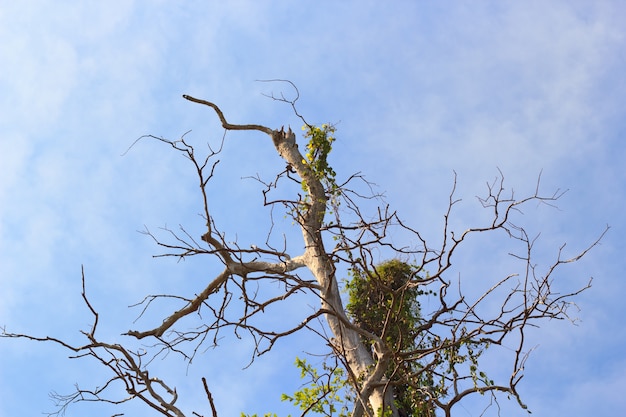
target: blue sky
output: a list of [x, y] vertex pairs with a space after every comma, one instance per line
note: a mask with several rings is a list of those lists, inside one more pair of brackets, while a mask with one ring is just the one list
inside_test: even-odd
[[[524, 1], [388, 2], [168, 1], [67, 2], [43, 1], [0, 3], [0, 324], [12, 331], [63, 337], [80, 342], [79, 330], [88, 327], [91, 319], [80, 299], [80, 267], [85, 266], [88, 294], [101, 314], [102, 338], [122, 342], [120, 334], [132, 327], [147, 327], [159, 317], [151, 316], [132, 324], [139, 311], [126, 308], [149, 293], [177, 291], [193, 295], [217, 269], [207, 260], [152, 259], [160, 250], [138, 230], [180, 225], [202, 235], [201, 205], [192, 167], [164, 145], [143, 140], [121, 156], [140, 135], [151, 134], [175, 139], [187, 131], [194, 144], [219, 144], [223, 134], [213, 113], [180, 97], [187, 94], [217, 102], [231, 122], [301, 126], [288, 107], [262, 95], [291, 91], [285, 86], [254, 81], [277, 78], [292, 80], [300, 89], [299, 111], [312, 123], [336, 122], [338, 139], [331, 160], [340, 178], [359, 171], [376, 184], [403, 219], [430, 237], [438, 234], [455, 170], [462, 202], [453, 225], [461, 230], [482, 218], [476, 198], [501, 170], [519, 195], [533, 191], [541, 170], [543, 190], [569, 189], [556, 208], [531, 207], [522, 219], [534, 233], [541, 232], [538, 261], [545, 266], [563, 242], [571, 255], [593, 241], [608, 223], [612, 228], [601, 244], [580, 263], [563, 269], [558, 277], [567, 289], [594, 277], [593, 287], [579, 297], [578, 325], [550, 322], [531, 333], [534, 350], [519, 390], [535, 415], [612, 416], [625, 409], [626, 366], [623, 293], [626, 175], [624, 168], [626, 123], [626, 7], [621, 1]], [[198, 378], [206, 375], [221, 416], [258, 412], [296, 413], [278, 400], [282, 392], [292, 392], [298, 381], [292, 362], [303, 350], [316, 351], [316, 341], [303, 335], [281, 344], [244, 371], [251, 345], [224, 332], [219, 348], [211, 349], [189, 369], [174, 359], [155, 363], [158, 370], [177, 382], [188, 410], [209, 414]], [[67, 353], [57, 347], [4, 339], [0, 343], [0, 416], [34, 415], [53, 410], [48, 391], [70, 392], [77, 381], [86, 387], [104, 380], [96, 365], [67, 359]], [[216, 219], [224, 230], [244, 244], [265, 241], [268, 212], [258, 208], [262, 200], [259, 184], [241, 177], [276, 173], [282, 165], [264, 135], [228, 133], [216, 180], [210, 186]], [[459, 257], [458, 271], [465, 283], [479, 282], [485, 271], [506, 275], [510, 260], [493, 257], [494, 243], [478, 241]], [[111, 415], [111, 409], [78, 404], [65, 415]], [[458, 416], [479, 416], [484, 404], [472, 402], [455, 409]], [[502, 400], [502, 416], [526, 416], [514, 403]], [[288, 305], [276, 317], [290, 316], [302, 306]], [[147, 415], [147, 409], [130, 407], [126, 415]], [[495, 406], [483, 415], [497, 415]]]

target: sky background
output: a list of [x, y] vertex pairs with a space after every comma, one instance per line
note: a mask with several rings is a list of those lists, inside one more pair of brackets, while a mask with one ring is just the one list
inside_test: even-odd
[[[501, 171], [518, 196], [533, 192], [540, 172], [542, 191], [569, 190], [554, 208], [532, 205], [520, 219], [533, 235], [541, 232], [536, 260], [545, 268], [563, 243], [570, 256], [597, 239], [607, 224], [612, 227], [600, 245], [578, 264], [568, 266], [556, 276], [564, 289], [582, 286], [593, 275], [593, 287], [578, 297], [580, 323], [548, 322], [532, 332], [528, 347], [535, 347], [519, 390], [535, 416], [614, 416], [626, 409], [626, 388], [625, 269], [626, 142], [626, 7], [622, 1], [393, 1], [294, 2], [280, 1], [46, 1], [12, 2], [0, 0], [0, 324], [10, 331], [61, 337], [81, 344], [80, 329], [87, 329], [92, 320], [80, 297], [80, 270], [84, 264], [89, 297], [101, 314], [101, 338], [114, 342], [126, 340], [120, 334], [132, 327], [144, 329], [161, 320], [154, 314], [133, 323], [140, 310], [127, 308], [148, 294], [171, 291], [189, 295], [200, 291], [218, 269], [207, 257], [178, 263], [173, 259], [153, 259], [160, 249], [137, 230], [183, 225], [195, 236], [203, 234], [200, 197], [192, 166], [164, 144], [143, 140], [124, 154], [138, 137], [149, 134], [175, 139], [191, 129], [188, 138], [201, 150], [207, 142], [217, 147], [224, 133], [210, 109], [182, 100], [182, 93], [217, 102], [230, 122], [301, 127], [288, 106], [268, 99], [265, 94], [294, 94], [286, 85], [255, 81], [278, 78], [292, 80], [300, 90], [299, 111], [312, 123], [336, 122], [338, 139], [330, 159], [340, 179], [361, 171], [409, 224], [435, 240], [440, 230], [455, 172], [460, 205], [452, 226], [460, 231], [484, 219], [476, 198]], [[156, 370], [176, 381], [184, 411], [210, 414], [199, 380], [206, 375], [220, 416], [270, 412], [298, 413], [278, 399], [298, 387], [298, 374], [291, 363], [304, 351], [320, 352], [319, 342], [302, 334], [282, 343], [247, 369], [251, 345], [225, 331], [219, 347], [209, 350], [189, 369], [175, 358], [155, 362]], [[259, 175], [270, 178], [285, 167], [263, 134], [227, 133], [217, 175], [209, 187], [214, 214], [222, 229], [244, 246], [264, 242], [268, 215], [258, 182], [243, 177]], [[31, 416], [55, 410], [48, 392], [70, 393], [76, 382], [87, 388], [107, 378], [92, 362], [66, 359], [69, 353], [53, 345], [0, 339], [0, 417]], [[493, 241], [478, 240], [459, 256], [456, 272], [467, 285], [480, 284], [483, 276], [507, 276], [510, 259]], [[67, 410], [66, 416], [112, 415], [113, 408], [81, 403]], [[486, 403], [472, 400], [455, 408], [454, 416], [480, 416]], [[526, 412], [502, 398], [502, 416], [525, 416]], [[124, 409], [125, 415], [150, 415], [139, 403]], [[274, 318], [296, 315], [303, 307], [291, 304]], [[278, 222], [289, 236], [289, 222]], [[495, 416], [498, 410], [493, 406], [484, 415]], [[398, 233], [397, 242], [411, 238]]]

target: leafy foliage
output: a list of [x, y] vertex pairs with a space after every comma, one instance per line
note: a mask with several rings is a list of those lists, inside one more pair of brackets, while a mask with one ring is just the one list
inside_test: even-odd
[[322, 365], [322, 373], [303, 359], [296, 358], [295, 364], [301, 371], [301, 379], [309, 378], [308, 385], [297, 391], [291, 396], [284, 394], [281, 396], [281, 400], [291, 402], [305, 412], [310, 411], [327, 416], [339, 415], [337, 417], [347, 417], [348, 413], [348, 409], [339, 393], [342, 388], [346, 385], [344, 371], [341, 367], [337, 366], [331, 367], [325, 361]]
[[[332, 145], [335, 140], [334, 135], [336, 128], [329, 124], [322, 124], [320, 127], [311, 125], [305, 125], [301, 128], [305, 131], [304, 137], [309, 140], [306, 146], [307, 151], [302, 162], [310, 167], [318, 179], [324, 184], [331, 195], [336, 193], [337, 187], [335, 180], [336, 174], [329, 164], [327, 159], [332, 149]], [[302, 181], [302, 190], [307, 191], [308, 187], [305, 181]]]
[[[420, 319], [420, 304], [417, 297], [426, 294], [419, 286], [420, 279], [418, 268], [402, 261], [395, 259], [383, 263], [370, 270], [352, 269], [352, 278], [347, 284], [349, 299], [347, 310], [357, 325], [364, 330], [381, 338], [396, 353], [396, 360], [390, 366], [387, 376], [396, 389], [396, 405], [403, 415], [427, 417], [434, 416], [434, 407], [430, 402], [432, 395], [442, 395], [441, 389], [436, 389], [432, 374], [421, 370], [419, 362], [413, 361], [406, 361], [402, 359], [403, 354], [412, 350], [427, 347], [417, 344]], [[372, 341], [363, 340], [364, 344]]]
[[[297, 406], [303, 411], [302, 415], [311, 412], [330, 417], [334, 416], [341, 417], [348, 417], [348, 404], [342, 391], [346, 386], [346, 379], [344, 370], [336, 362], [334, 366], [329, 365], [327, 362], [323, 362], [321, 371], [316, 368], [305, 360], [307, 359], [296, 358], [295, 363], [296, 367], [300, 370], [300, 375], [301, 379], [305, 380], [305, 384], [302, 388], [291, 395], [282, 394], [281, 401], [287, 401]], [[258, 414], [248, 415], [242, 413], [240, 417], [258, 417]], [[267, 413], [263, 417], [277, 417], [277, 414]]]
[[389, 342], [396, 341], [401, 348], [406, 348], [415, 336], [414, 329], [419, 320], [420, 308], [417, 296], [421, 294], [417, 286], [412, 286], [410, 280], [418, 273], [411, 265], [397, 260], [391, 260], [380, 265], [371, 271], [352, 269], [352, 278], [347, 284], [349, 299], [347, 310], [358, 325], [365, 330], [385, 338]]

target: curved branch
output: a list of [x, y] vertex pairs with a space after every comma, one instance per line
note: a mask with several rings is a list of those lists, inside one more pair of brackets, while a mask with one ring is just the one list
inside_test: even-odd
[[212, 108], [218, 116], [221, 122], [223, 127], [228, 130], [255, 130], [263, 132], [271, 136], [273, 130], [267, 127], [261, 125], [253, 124], [237, 125], [239, 124], [232, 124], [227, 121], [223, 113], [219, 107], [213, 103], [205, 100], [195, 98], [191, 96], [187, 95], [183, 95], [182, 97], [190, 101], [208, 106]]

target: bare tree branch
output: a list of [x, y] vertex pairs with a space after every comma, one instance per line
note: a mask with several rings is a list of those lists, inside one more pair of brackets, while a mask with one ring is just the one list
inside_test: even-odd
[[[206, 185], [214, 176], [224, 139], [217, 150], [197, 151], [184, 134], [178, 141], [143, 135], [132, 146], [145, 137], [165, 143], [187, 158], [194, 168], [200, 190], [201, 216], [207, 221], [205, 230], [188, 232], [182, 225], [175, 231], [166, 226], [153, 234], [147, 227], [142, 231], [165, 252], [155, 256], [178, 257], [205, 256], [222, 270], [198, 287], [197, 294], [149, 294], [134, 307], [142, 307], [138, 317], [157, 309], [163, 322], [147, 330], [127, 330], [130, 341], [153, 341], [154, 345], [133, 349], [121, 344], [102, 342], [96, 335], [100, 317], [85, 293], [85, 274], [82, 270], [82, 298], [94, 319], [90, 330], [82, 332], [87, 344], [78, 346], [50, 336], [39, 337], [2, 330], [2, 336], [54, 343], [72, 351], [74, 359], [93, 358], [109, 371], [109, 379], [97, 389], [78, 388], [71, 395], [52, 394], [61, 415], [72, 402], [96, 401], [119, 405], [137, 398], [163, 416], [185, 416], [176, 404], [179, 397], [176, 388], [148, 372], [149, 365], [158, 355], [176, 352], [190, 363], [204, 343], [217, 344], [219, 332], [228, 327], [238, 336], [245, 333], [253, 339], [252, 358], [270, 351], [279, 340], [305, 330], [318, 334], [336, 362], [345, 368], [345, 383], [351, 394], [352, 417], [375, 416], [381, 410], [393, 417], [401, 417], [397, 396], [401, 390], [412, 392], [419, 406], [434, 416], [435, 410], [451, 417], [453, 408], [471, 394], [488, 394], [491, 404], [499, 408], [496, 395], [507, 394], [526, 409], [518, 390], [526, 361], [533, 348], [528, 346], [527, 330], [548, 319], [574, 320], [569, 311], [577, 295], [591, 287], [591, 279], [582, 285], [556, 289], [556, 272], [565, 265], [579, 261], [601, 242], [608, 226], [593, 243], [573, 255], [565, 256], [565, 244], [556, 250], [556, 258], [542, 271], [535, 262], [537, 238], [518, 223], [521, 212], [530, 205], [543, 204], [553, 208], [566, 191], [540, 192], [541, 173], [533, 194], [520, 198], [504, 186], [503, 172], [486, 184], [487, 194], [476, 198], [489, 215], [488, 220], [460, 231], [451, 230], [459, 199], [455, 172], [440, 235], [434, 244], [393, 210], [359, 173], [338, 182], [314, 163], [321, 153], [312, 139], [303, 155], [290, 128], [271, 129], [257, 124], [230, 124], [219, 107], [211, 102], [184, 95], [184, 99], [213, 109], [225, 131], [258, 131], [266, 134], [286, 166], [271, 180], [253, 177], [262, 186], [263, 204], [270, 207], [269, 231], [263, 243], [244, 248], [226, 239], [226, 234], [217, 229]], [[419, 306], [428, 300], [429, 310], [422, 309], [407, 334], [394, 334], [393, 325], [402, 311], [389, 307], [378, 329], [369, 328], [348, 312], [342, 297], [342, 276], [357, 272], [379, 283], [377, 289], [388, 295], [392, 306], [409, 300]], [[485, 279], [483, 292], [467, 291], [453, 269], [459, 251], [471, 244], [471, 237], [483, 234], [505, 237], [510, 256], [520, 267]], [[382, 282], [376, 272], [382, 256], [389, 253], [411, 265], [412, 273], [402, 285], [396, 288]], [[484, 371], [481, 358], [488, 350], [506, 346], [509, 350], [510, 378], [493, 382]], [[288, 299], [304, 296], [318, 303], [300, 316], [271, 323], [259, 319]], [[299, 91], [289, 80], [265, 80], [288, 82], [295, 90], [295, 99], [272, 95], [272, 99], [288, 104], [318, 141], [329, 140], [324, 131], [306, 122], [296, 109]], [[301, 233], [301, 242], [287, 242], [288, 230], [278, 231], [273, 219], [275, 209], [291, 219]], [[329, 381], [302, 413], [302, 417], [321, 407], [333, 392]], [[201, 378], [213, 417], [218, 415], [206, 378]], [[167, 300], [177, 304], [176, 308], [162, 311], [159, 302]], [[397, 243], [396, 235], [409, 236], [404, 242]], [[293, 253], [293, 247], [305, 248], [301, 253]], [[201, 323], [190, 327], [193, 318]], [[121, 388], [125, 396], [114, 395]]]

